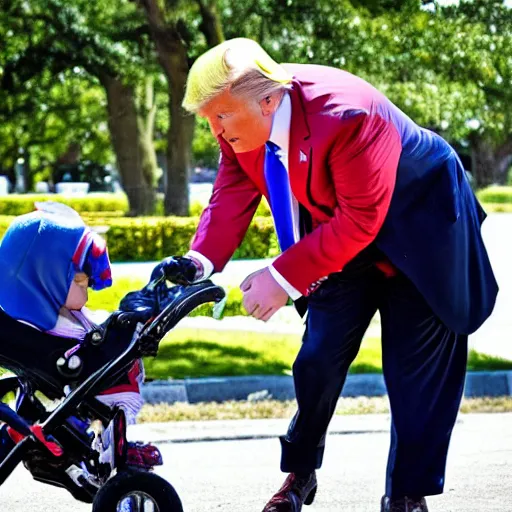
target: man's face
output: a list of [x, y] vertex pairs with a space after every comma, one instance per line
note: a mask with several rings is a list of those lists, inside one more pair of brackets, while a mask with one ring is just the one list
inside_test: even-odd
[[233, 95], [227, 89], [213, 98], [197, 113], [208, 120], [212, 134], [216, 137], [221, 136], [228, 142], [236, 153], [248, 152], [263, 146], [269, 138], [271, 130], [273, 115], [280, 101], [280, 95], [274, 94], [258, 102], [255, 100]]

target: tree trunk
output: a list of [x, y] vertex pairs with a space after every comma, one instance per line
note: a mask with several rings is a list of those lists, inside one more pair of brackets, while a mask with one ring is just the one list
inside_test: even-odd
[[476, 188], [483, 188], [494, 184], [501, 185], [505, 185], [507, 181], [509, 168], [512, 163], [512, 146], [511, 141], [507, 141], [496, 148], [494, 144], [489, 140], [481, 136], [475, 135], [470, 137], [473, 168], [473, 176]]
[[146, 13], [152, 37], [155, 43], [158, 59], [167, 78], [169, 94], [169, 111], [170, 117], [167, 138], [167, 176], [164, 206], [165, 214], [170, 215], [189, 216], [189, 200], [188, 185], [190, 154], [194, 125], [193, 115], [186, 117], [181, 106], [189, 67], [186, 47], [178, 31], [175, 23], [167, 24], [162, 9], [156, 0], [139, 0]]
[[512, 155], [507, 155], [504, 157], [498, 159], [497, 164], [497, 174], [498, 172], [497, 180], [498, 185], [507, 185], [508, 181], [510, 168], [512, 164]]
[[[157, 0], [138, 0], [145, 11], [160, 63], [168, 81], [170, 122], [167, 137], [167, 180], [164, 206], [166, 215], [189, 216], [189, 195], [188, 188], [191, 148], [195, 123], [194, 116], [186, 114], [181, 107], [189, 68], [189, 61], [186, 43], [176, 22], [166, 22], [164, 12]], [[216, 44], [223, 38], [220, 21], [215, 8], [215, 2], [208, 3], [199, 0], [199, 5], [203, 19], [202, 27], [204, 31], [209, 45]]]
[[155, 192], [152, 181], [147, 181], [144, 174], [145, 161], [151, 159], [146, 155], [154, 149], [149, 147], [145, 135], [140, 129], [137, 108], [135, 91], [132, 86], [125, 85], [119, 80], [110, 76], [104, 75], [100, 79], [107, 92], [108, 122], [116, 157], [118, 169], [123, 183], [123, 187], [128, 197], [130, 209], [129, 214], [133, 216], [150, 214], [154, 212], [155, 202]]
[[505, 140], [499, 147], [497, 151], [497, 155], [498, 165], [497, 169], [498, 173], [498, 182], [503, 185], [508, 184], [509, 172], [512, 165], [512, 132], [508, 132], [509, 134]]
[[63, 165], [76, 165], [79, 163], [81, 156], [81, 145], [76, 142], [71, 142], [68, 146], [65, 152], [58, 157], [55, 163], [56, 166]]
[[145, 182], [150, 186], [156, 188], [156, 171], [158, 167], [156, 155], [154, 148], [154, 130], [156, 111], [156, 104], [154, 96], [153, 77], [146, 78], [138, 96], [137, 113], [138, 128], [140, 135], [140, 142], [142, 146], [142, 171]]
[[222, 25], [217, 10], [215, 0], [197, 0], [201, 15], [202, 21], [200, 25], [200, 29], [205, 36], [208, 46], [211, 47], [218, 45], [224, 40], [224, 35]]
[[479, 137], [473, 137], [471, 141], [471, 146], [472, 168], [474, 184], [476, 188], [483, 188], [493, 184], [495, 180], [495, 172], [496, 164], [493, 147], [491, 143]]
[[164, 207], [166, 215], [189, 216], [189, 191], [188, 186], [189, 180], [190, 156], [195, 124], [195, 116], [186, 114], [181, 105], [183, 99], [188, 71], [188, 66], [184, 48], [182, 54], [170, 57], [171, 65], [174, 70], [172, 75], [173, 79], [169, 83], [169, 100], [170, 122], [167, 137], [167, 180]]
[[25, 186], [25, 191], [29, 192], [33, 191], [34, 187], [34, 178], [32, 169], [31, 164], [31, 150], [28, 146], [25, 150], [24, 157], [25, 162], [23, 167]]

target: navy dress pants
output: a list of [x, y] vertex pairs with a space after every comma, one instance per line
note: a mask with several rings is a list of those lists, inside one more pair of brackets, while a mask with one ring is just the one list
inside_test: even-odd
[[291, 423], [287, 435], [281, 437], [282, 456], [281, 469], [285, 472], [308, 473], [321, 466], [327, 429], [343, 387], [349, 367], [357, 354], [365, 331], [377, 310], [381, 314], [383, 371], [389, 397], [392, 417], [391, 439], [386, 478], [386, 495], [395, 498], [439, 494], [443, 492], [446, 461], [450, 438], [463, 394], [467, 359], [467, 336], [454, 333], [441, 323], [412, 283], [402, 274], [387, 278], [374, 264], [378, 256], [370, 247], [352, 261], [342, 272], [331, 275], [309, 298], [307, 323], [302, 345], [293, 367], [293, 371], [298, 410]]

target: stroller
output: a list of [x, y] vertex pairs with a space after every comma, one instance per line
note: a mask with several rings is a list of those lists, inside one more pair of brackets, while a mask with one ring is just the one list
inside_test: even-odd
[[[21, 441], [8, 447], [4, 458], [0, 462], [0, 482], [1, 486], [21, 461], [37, 481], [67, 489], [77, 501], [93, 504], [92, 512], [181, 512], [183, 508], [179, 497], [172, 485], [153, 472], [151, 467], [132, 466], [127, 456], [126, 419], [122, 410], [106, 406], [95, 397], [122, 375], [143, 355], [157, 355], [159, 342], [178, 322], [198, 306], [210, 302], [219, 303], [225, 296], [225, 291], [208, 280], [196, 284], [168, 287], [165, 280], [173, 281], [173, 276], [163, 276], [151, 282], [143, 291], [153, 305], [150, 319], [141, 323], [140, 307], [130, 311], [119, 311], [113, 314], [101, 329], [90, 334], [81, 344], [70, 347], [65, 338], [50, 346], [33, 338], [46, 335], [14, 320], [0, 310], [0, 365], [13, 372], [16, 376], [0, 379], [0, 400], [8, 393], [16, 392], [15, 411], [0, 401], [0, 421], [24, 436]], [[62, 448], [62, 454], [58, 456], [49, 451], [34, 433], [33, 424], [39, 424], [44, 436]], [[110, 335], [117, 330], [131, 328], [129, 340]], [[52, 411], [41, 400], [41, 394], [50, 400], [61, 400]], [[94, 423], [99, 425], [99, 433], [82, 426]], [[108, 449], [109, 457], [102, 457]]]

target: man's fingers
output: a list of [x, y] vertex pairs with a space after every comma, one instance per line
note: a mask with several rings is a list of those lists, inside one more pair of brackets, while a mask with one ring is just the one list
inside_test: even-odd
[[247, 276], [242, 282], [239, 288], [243, 291], [247, 291], [250, 287], [253, 279], [265, 269], [261, 269], [259, 270], [254, 272]]
[[278, 309], [274, 307], [270, 307], [265, 313], [266, 314], [261, 315], [259, 319], [265, 322], [266, 322], [276, 313]]
[[256, 309], [258, 305], [257, 303], [250, 294], [245, 294], [243, 300], [243, 305], [249, 315], [252, 315]]
[[251, 282], [253, 278], [253, 276], [252, 274], [248, 276], [241, 282], [240, 289], [245, 292], [249, 290], [251, 285]]
[[261, 313], [261, 309], [260, 305], [256, 304], [255, 305], [250, 313], [250, 315], [257, 319], [258, 319]]
[[271, 275], [267, 268], [265, 268], [249, 275], [242, 283], [240, 287], [243, 292], [243, 305], [248, 314], [258, 319], [265, 321], [269, 320], [286, 302], [287, 297], [284, 291]]

